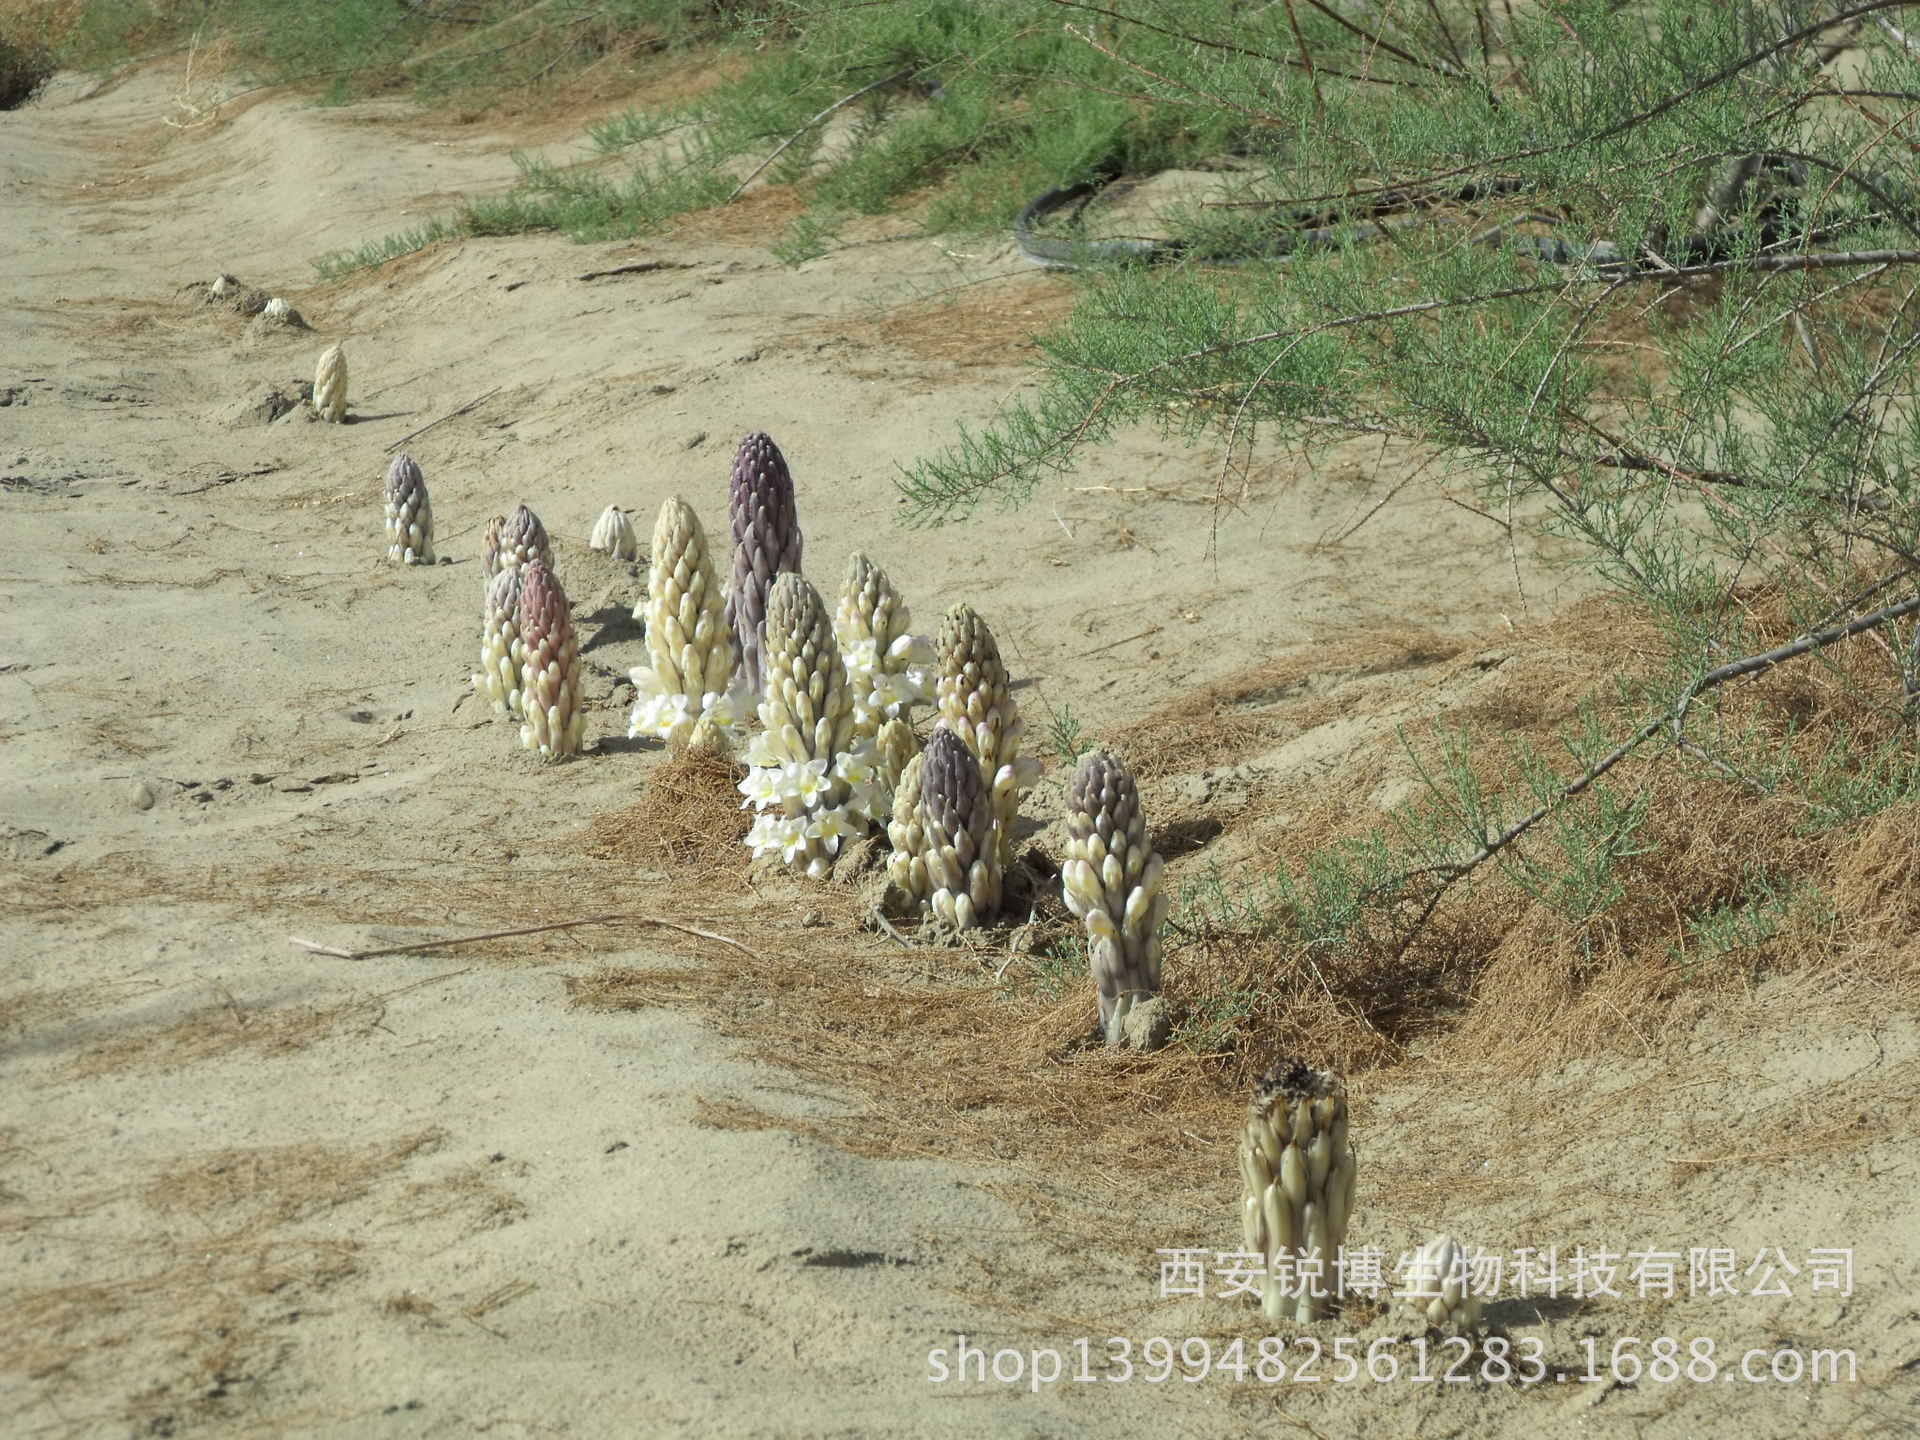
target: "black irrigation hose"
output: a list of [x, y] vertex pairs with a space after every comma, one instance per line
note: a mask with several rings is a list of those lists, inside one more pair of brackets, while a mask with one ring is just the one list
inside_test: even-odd
[[[1263, 243], [1229, 252], [1202, 251], [1190, 241], [1131, 238], [1084, 240], [1035, 233], [1037, 224], [1064, 211], [1080, 211], [1120, 176], [1111, 173], [1047, 191], [1025, 205], [1011, 226], [1014, 242], [1025, 259], [1049, 269], [1094, 269], [1120, 265], [1160, 263], [1196, 255], [1208, 264], [1227, 266], [1280, 262], [1301, 254], [1384, 237], [1424, 222], [1418, 213], [1447, 202], [1465, 203], [1525, 193], [1531, 187], [1524, 181], [1504, 180], [1465, 185], [1442, 193], [1401, 190], [1380, 191], [1362, 210], [1371, 219], [1335, 224], [1336, 213], [1326, 208], [1272, 206], [1284, 218]], [[1498, 243], [1556, 265], [1590, 264], [1605, 270], [1629, 271], [1636, 266], [1612, 240], [1595, 240], [1583, 244], [1550, 237], [1504, 235], [1497, 226], [1483, 241]], [[1738, 243], [1738, 230], [1726, 230], [1684, 237], [1663, 260], [1666, 265], [1683, 266], [1732, 256]], [[1774, 244], [1791, 237], [1790, 227], [1777, 219], [1761, 223], [1761, 243]]]

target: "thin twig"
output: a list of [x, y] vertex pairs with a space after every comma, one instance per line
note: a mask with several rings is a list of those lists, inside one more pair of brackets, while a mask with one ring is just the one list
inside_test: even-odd
[[297, 937], [290, 937], [290, 943], [314, 953], [355, 961], [394, 955], [432, 951], [451, 946], [565, 930], [600, 924], [631, 923], [666, 928], [729, 946], [756, 960], [765, 958], [745, 944], [726, 936], [681, 922], [630, 912], [587, 917], [529, 927], [493, 931], [424, 942], [354, 951], [344, 950]]
[[[1093, 13], [1191, 44], [1297, 69], [1302, 68], [1302, 62], [1297, 58], [1265, 52], [1189, 33], [1168, 29], [1140, 18], [1079, 0], [1049, 0], [1059, 6]], [[1370, 84], [1418, 88], [1417, 82], [1328, 69], [1322, 67], [1322, 71], [1337, 78]], [[1088, 38], [1069, 28], [1069, 32], [1084, 41]]]
[[406, 435], [384, 447], [386, 451], [396, 450], [402, 445], [446, 421], [472, 410], [500, 390], [502, 386], [496, 386], [455, 410]]
[[1783, 646], [1716, 667], [1690, 686], [1673, 708], [1642, 725], [1636, 732], [1559, 790], [1554, 797], [1497, 834], [1466, 859], [1404, 872], [1385, 888], [1393, 888], [1420, 875], [1434, 875], [1440, 881], [1412, 929], [1416, 934], [1447, 888], [1505, 849], [1567, 800], [1577, 797], [1650, 739], [1666, 731], [1681, 736], [1687, 711], [1699, 696], [1733, 680], [1757, 674], [1798, 656], [1819, 650], [1920, 610], [1920, 593], [1897, 603], [1840, 624], [1811, 632]]
[[840, 109], [876, 89], [904, 78], [910, 74], [910, 70], [902, 69], [881, 78], [837, 100], [811, 118], [785, 140], [753, 169], [726, 198], [725, 203], [731, 203], [793, 144], [817, 125]]
[[904, 947], [913, 948], [915, 942], [909, 939], [891, 924], [879, 908], [875, 906], [870, 912], [869, 919], [895, 941]]

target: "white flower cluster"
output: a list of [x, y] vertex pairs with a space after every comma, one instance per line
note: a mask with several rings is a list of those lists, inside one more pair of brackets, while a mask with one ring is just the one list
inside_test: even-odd
[[842, 656], [846, 668], [856, 727], [863, 734], [873, 734], [885, 720], [907, 716], [914, 705], [932, 703], [939, 671], [932, 641], [924, 636], [903, 634], [897, 637], [882, 656], [877, 639], [870, 636], [842, 641]]
[[866, 835], [876, 815], [885, 815], [892, 800], [883, 783], [873, 745], [864, 739], [835, 756], [831, 766], [825, 758], [800, 760], [782, 757], [764, 733], [756, 736], [745, 754], [750, 771], [737, 787], [746, 797], [741, 807], [759, 811], [746, 840], [756, 857], [775, 852], [790, 866], [806, 858], [808, 875], [824, 875], [843, 841]]
[[630, 672], [637, 694], [628, 734], [630, 738], [656, 737], [675, 744], [692, 740], [697, 726], [702, 731], [702, 738], [727, 739], [737, 736], [753, 710], [752, 699], [739, 677], [727, 692], [705, 692], [696, 704], [692, 696], [678, 690], [653, 667], [634, 667]]

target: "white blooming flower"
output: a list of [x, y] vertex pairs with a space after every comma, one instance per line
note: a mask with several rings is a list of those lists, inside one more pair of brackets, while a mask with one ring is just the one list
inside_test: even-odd
[[739, 782], [737, 787], [746, 798], [743, 802], [742, 809], [750, 805], [757, 810], [764, 810], [778, 802], [781, 797], [781, 771], [766, 767], [756, 767], [750, 769], [745, 779]]
[[812, 810], [820, 805], [828, 784], [827, 776], [828, 762], [822, 758], [804, 762], [787, 762], [781, 772], [781, 793], [800, 802], [805, 809]]
[[823, 811], [814, 818], [808, 829], [808, 834], [823, 845], [828, 856], [835, 854], [846, 836], [857, 832], [846, 807], [835, 807]]
[[809, 840], [808, 823], [802, 816], [783, 816], [777, 822], [774, 831], [774, 837], [781, 851], [783, 861], [790, 865], [807, 853]]
[[846, 808], [861, 819], [869, 821], [891, 813], [891, 792], [877, 779], [851, 784]]
[[780, 848], [781, 844], [780, 834], [785, 817], [773, 812], [761, 812], [755, 819], [746, 840], [756, 857]]
[[871, 742], [861, 740], [851, 749], [837, 756], [832, 772], [835, 777], [856, 786], [870, 782], [876, 776], [875, 753]]

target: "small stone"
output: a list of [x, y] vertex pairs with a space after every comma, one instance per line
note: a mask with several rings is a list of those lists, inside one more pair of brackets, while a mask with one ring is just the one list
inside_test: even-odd
[[1130, 1048], [1141, 1051], [1152, 1051], [1163, 1047], [1171, 1036], [1172, 1018], [1162, 997], [1155, 996], [1137, 1005], [1127, 1013], [1122, 1023], [1126, 1043]]
[[826, 923], [826, 918], [823, 911], [818, 909], [814, 909], [806, 912], [801, 919], [800, 923], [803, 928], [817, 928], [824, 927]]
[[156, 802], [156, 797], [151, 787], [146, 782], [138, 782], [133, 786], [129, 795], [129, 799], [134, 808], [144, 811], [152, 809]]

